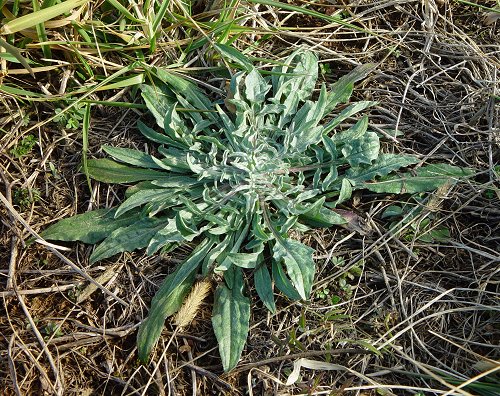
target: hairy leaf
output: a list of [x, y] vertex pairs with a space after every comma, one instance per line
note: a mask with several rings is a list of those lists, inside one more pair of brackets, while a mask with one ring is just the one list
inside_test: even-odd
[[242, 294], [244, 285], [242, 273], [240, 269], [235, 266], [233, 285], [232, 290], [224, 284], [220, 284], [215, 292], [212, 323], [218, 343], [223, 366], [225, 372], [229, 371], [236, 366], [238, 362], [245, 344], [249, 329], [250, 309], [250, 300]]
[[456, 183], [459, 179], [468, 177], [473, 175], [473, 171], [455, 166], [444, 164], [432, 164], [420, 168], [413, 172], [407, 172], [400, 175], [390, 175], [373, 182], [366, 182], [360, 185], [356, 188], [365, 188], [371, 191], [380, 193], [411, 194], [434, 190], [447, 183]]
[[276, 242], [273, 249], [273, 256], [275, 260], [279, 262], [283, 261], [287, 269], [287, 271], [294, 286], [302, 299], [307, 299], [310, 293], [315, 271], [315, 265], [312, 257], [314, 250], [311, 248], [297, 241], [290, 239], [281, 239]]
[[276, 309], [273, 292], [272, 284], [272, 280], [267, 267], [263, 264], [258, 266], [254, 274], [255, 287], [258, 295], [261, 300], [271, 313], [275, 313]]
[[137, 212], [131, 213], [118, 219], [114, 219], [117, 209], [99, 209], [65, 219], [59, 221], [40, 233], [40, 236], [48, 240], [73, 241], [80, 241], [90, 244], [94, 244], [108, 237], [110, 233], [120, 228], [128, 226], [135, 223], [139, 220], [141, 215]]
[[125, 148], [118, 148], [104, 145], [102, 148], [105, 152], [113, 157], [118, 161], [123, 162], [127, 164], [144, 168], [150, 168], [161, 169], [161, 167], [155, 163], [152, 156], [149, 155], [137, 150]]
[[146, 180], [151, 180], [160, 179], [167, 176], [160, 171], [133, 167], [117, 163], [117, 162], [107, 159], [92, 159], [87, 161], [89, 175], [94, 179], [102, 182], [115, 183], [128, 183]]
[[280, 263], [274, 260], [273, 259], [272, 267], [272, 271], [273, 279], [275, 280], [276, 286], [283, 294], [293, 301], [297, 301], [301, 299], [301, 297], [284, 271]]
[[105, 239], [98, 246], [91, 255], [90, 260], [91, 263], [110, 257], [120, 252], [131, 251], [142, 248], [147, 246], [151, 239], [158, 231], [162, 226], [165, 220], [161, 218], [144, 218], [130, 225], [116, 229]]
[[178, 270], [169, 275], [165, 280], [152, 301], [149, 315], [140, 326], [137, 337], [138, 357], [141, 362], [146, 363], [152, 350], [160, 337], [164, 326], [165, 318], [174, 314], [179, 310], [186, 296], [189, 292], [195, 280], [195, 271], [193, 270], [184, 280], [179, 283], [174, 283]]
[[342, 152], [351, 166], [355, 167], [361, 164], [370, 164], [378, 158], [380, 147], [378, 135], [372, 132], [367, 132], [360, 138], [352, 140], [345, 144], [342, 150]]
[[213, 246], [212, 242], [206, 239], [194, 250], [189, 258], [177, 267], [175, 271], [167, 277], [154, 297], [151, 304], [151, 309], [147, 318], [141, 325], [138, 335], [138, 351], [139, 359], [143, 362], [147, 361], [150, 353], [160, 336], [163, 328], [165, 318], [175, 313], [180, 307], [185, 297], [194, 281], [196, 273], [203, 259]]
[[377, 178], [375, 177], [385, 176], [394, 171], [399, 169], [419, 162], [418, 158], [410, 155], [396, 154], [381, 154], [377, 160], [370, 166], [357, 167], [346, 170], [346, 175], [354, 184]]

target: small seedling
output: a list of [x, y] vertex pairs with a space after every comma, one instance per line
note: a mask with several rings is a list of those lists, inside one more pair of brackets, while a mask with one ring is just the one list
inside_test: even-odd
[[33, 188], [34, 189], [22, 188], [13, 189], [12, 198], [13, 203], [18, 206], [23, 210], [27, 209], [34, 203], [40, 200], [40, 190]]
[[24, 157], [30, 153], [36, 144], [37, 140], [35, 136], [31, 135], [28, 135], [22, 139], [17, 145], [10, 150], [10, 153], [13, 157], [18, 158]]
[[[438, 220], [438, 213], [428, 213], [425, 218], [421, 219], [419, 217], [422, 213], [424, 206], [421, 198], [417, 197], [412, 197], [417, 203], [408, 203], [401, 205], [389, 205], [382, 214], [382, 217], [391, 220], [389, 227], [394, 232], [407, 241], [411, 241], [415, 239], [421, 242], [428, 243], [446, 241], [450, 239], [450, 231], [447, 227], [441, 226], [434, 227], [433, 223]], [[407, 228], [403, 226], [408, 225]]]

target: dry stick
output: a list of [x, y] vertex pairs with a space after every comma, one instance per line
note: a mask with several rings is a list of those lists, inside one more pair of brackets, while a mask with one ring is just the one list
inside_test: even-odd
[[[31, 361], [36, 369], [38, 369], [40, 375], [46, 382], [51, 384], [50, 379], [45, 369], [24, 343], [20, 342], [16, 342], [16, 347], [22, 351]], [[27, 381], [26, 376], [21, 383], [21, 387], [23, 383]], [[30, 372], [32, 370], [31, 366], [30, 368]]]
[[[16, 270], [16, 263], [18, 251], [17, 247], [17, 243], [18, 239], [16, 235], [13, 235], [11, 241], [11, 252], [8, 271], [7, 277], [6, 288], [8, 290], [13, 290], [14, 286], [14, 281]], [[11, 185], [3, 172], [0, 170], [0, 175], [5, 185], [5, 198], [11, 205], [12, 199]], [[14, 223], [14, 218], [10, 212], [9, 217], [12, 223]]]
[[45, 354], [46, 355], [52, 370], [55, 376], [55, 382], [54, 390], [57, 395], [63, 395], [64, 390], [62, 383], [60, 379], [60, 374], [51, 353], [48, 348], [41, 334], [38, 330], [34, 321], [26, 305], [25, 305], [23, 297], [21, 295], [17, 295], [18, 301], [30, 325], [32, 330], [35, 335]]
[[18, 295], [16, 294], [23, 295], [29, 295], [42, 294], [59, 291], [60, 292], [73, 289], [84, 284], [83, 280], [82, 282], [78, 282], [73, 284], [43, 288], [23, 290], [16, 290], [18, 291], [11, 290], [3, 292], [0, 292], [0, 298], [8, 297]]
[[[192, 395], [195, 396], [197, 395], [197, 387], [196, 370], [195, 372], [194, 368], [190, 367], [191, 374], [192, 380]], [[189, 360], [192, 361], [193, 361], [193, 356], [187, 340], [185, 338], [184, 341], [184, 345], [189, 348], [187, 351]]]
[[15, 369], [14, 359], [12, 355], [12, 349], [15, 339], [15, 334], [12, 334], [12, 335], [9, 342], [8, 347], [7, 353], [9, 370], [11, 377], [14, 390], [17, 396], [22, 396], [22, 394], [18, 384], [16, 368]]
[[374, 352], [372, 351], [361, 349], [330, 349], [326, 350], [316, 350], [303, 352], [266, 359], [251, 363], [245, 364], [232, 370], [228, 375], [232, 375], [236, 373], [249, 370], [253, 368], [272, 363], [280, 362], [286, 360], [292, 360], [309, 357], [322, 356], [326, 354], [332, 354], [330, 355], [339, 354], [374, 354]]
[[14, 280], [16, 272], [16, 265], [18, 253], [17, 242], [18, 244], [18, 237], [15, 235], [13, 235], [11, 241], [11, 252], [10, 256], [8, 273], [7, 278], [6, 287], [7, 293], [10, 292], [14, 293]]
[[223, 386], [228, 389], [232, 389], [232, 386], [228, 383], [220, 378], [215, 374], [201, 367], [195, 365], [191, 363], [184, 363], [184, 367], [185, 366], [203, 376], [207, 377]]
[[37, 233], [33, 230], [29, 224], [25, 221], [13, 207], [0, 191], [0, 200], [6, 207], [10, 213], [18, 222], [22, 224], [31, 235], [36, 238], [36, 242], [43, 244], [50, 251], [65, 263], [67, 264], [80, 275], [103, 291], [107, 295], [112, 297], [121, 304], [128, 308], [129, 304], [115, 294], [104, 287], [104, 286], [97, 282], [90, 276], [70, 260], [49, 244]]

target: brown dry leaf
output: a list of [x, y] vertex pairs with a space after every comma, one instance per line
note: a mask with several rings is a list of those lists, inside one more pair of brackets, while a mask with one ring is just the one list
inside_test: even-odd
[[340, 225], [350, 231], [354, 231], [358, 233], [363, 236], [367, 236], [371, 234], [373, 230], [366, 220], [362, 217], [352, 211], [345, 210], [339, 209], [334, 209], [334, 213], [335, 212], [343, 217], [347, 220], [347, 223]]
[[486, 13], [484, 20], [486, 25], [491, 25], [497, 22], [500, 18], [500, 10], [499, 12], [495, 12], [494, 11]]

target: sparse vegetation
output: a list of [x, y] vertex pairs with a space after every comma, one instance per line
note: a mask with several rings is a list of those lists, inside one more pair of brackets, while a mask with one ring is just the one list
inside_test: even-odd
[[[498, 385], [500, 207], [498, 46], [500, 5], [498, 1], [361, 2], [256, 0], [217, 2], [102, 1], [67, 0], [36, 2], [3, 2], [0, 32], [0, 263], [0, 334], [0, 389], [7, 394], [249, 394], [494, 395]], [[318, 83], [310, 88], [310, 105], [316, 104], [335, 82], [358, 71], [360, 65], [373, 64], [372, 72], [354, 86], [351, 104], [371, 102], [369, 122], [358, 114], [347, 114], [350, 104], [340, 103], [317, 125], [323, 129], [342, 117], [334, 132], [355, 130], [363, 119], [371, 136], [380, 143], [380, 156], [419, 159], [406, 167], [362, 186], [349, 182], [352, 169], [378, 162], [339, 164], [337, 188], [325, 189], [314, 185], [314, 174], [305, 172], [298, 185], [321, 191], [302, 202], [313, 204], [324, 197], [323, 206], [348, 222], [334, 227], [313, 227], [296, 214], [295, 228], [279, 222], [284, 210], [271, 199], [266, 201], [272, 223], [284, 230], [279, 236], [301, 244], [317, 265], [314, 275], [303, 289], [298, 278], [289, 278], [294, 293], [310, 294], [310, 300], [293, 301], [274, 280], [273, 300], [260, 297], [252, 279], [256, 268], [237, 270], [244, 298], [253, 308], [248, 317], [248, 336], [239, 361], [235, 353], [222, 366], [216, 339], [211, 322], [214, 294], [183, 309], [199, 312], [189, 326], [178, 317], [162, 320], [179, 307], [191, 284], [176, 293], [176, 309], [161, 312], [149, 362], [140, 365], [135, 345], [139, 323], [147, 327], [164, 278], [172, 279], [201, 248], [211, 221], [194, 209], [203, 201], [189, 195], [191, 187], [182, 190], [184, 209], [195, 213], [184, 225], [182, 239], [149, 256], [131, 244], [99, 258], [100, 247], [62, 242], [60, 247], [39, 239], [39, 233], [58, 221], [124, 208], [146, 183], [117, 178], [113, 180], [96, 177], [96, 165], [125, 166], [115, 154], [134, 153], [164, 161], [162, 142], [151, 142], [136, 126], [139, 117], [150, 136], [170, 136], [152, 125], [175, 109], [174, 125], [182, 119], [199, 147], [181, 148], [198, 160], [214, 145], [216, 161], [231, 144], [217, 134], [218, 106], [234, 124], [249, 91], [244, 82], [256, 67], [265, 85], [276, 79], [292, 53], [300, 49], [311, 50], [319, 59]], [[99, 230], [82, 241], [93, 244], [112, 233], [121, 216], [108, 216], [92, 225]], [[188, 101], [188, 92], [161, 81], [161, 72], [196, 90], [206, 105], [204, 111]], [[230, 292], [224, 271], [191, 274], [196, 285], [209, 273], [218, 294]], [[265, 243], [255, 268], [272, 267], [274, 239]], [[161, 218], [163, 207], [151, 217], [154, 207], [136, 206], [139, 221]], [[325, 142], [310, 143], [303, 153], [315, 163]], [[461, 183], [448, 183], [450, 170], [467, 169]], [[193, 133], [191, 117], [216, 120]], [[253, 255], [255, 246], [242, 244], [239, 253]], [[205, 178], [216, 193], [224, 183]], [[197, 180], [195, 162], [188, 164], [190, 177]], [[147, 107], [169, 104], [150, 116]], [[437, 193], [425, 193], [431, 176]], [[165, 102], [153, 101], [158, 92], [167, 95]], [[233, 171], [233, 186], [244, 184]], [[346, 156], [341, 146], [335, 145], [340, 159]], [[169, 208], [180, 214], [181, 203]], [[236, 197], [228, 206], [239, 209]], [[154, 169], [168, 175], [173, 169]], [[103, 158], [102, 149], [115, 160]], [[82, 228], [74, 228], [72, 241]], [[114, 170], [100, 166], [100, 173]]]

